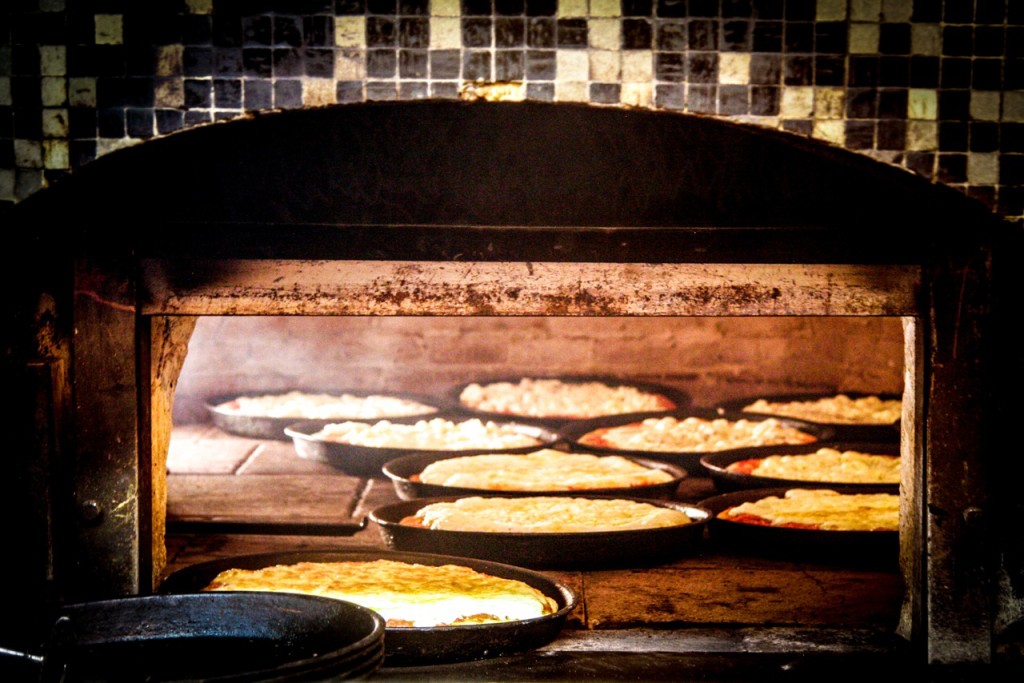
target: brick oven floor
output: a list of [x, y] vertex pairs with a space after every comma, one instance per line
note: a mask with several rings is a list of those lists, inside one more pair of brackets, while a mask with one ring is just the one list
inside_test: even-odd
[[[792, 562], [719, 548], [709, 538], [690, 553], [668, 563], [646, 568], [545, 572], [573, 586], [582, 599], [557, 639], [535, 651], [488, 660], [422, 667], [385, 667], [372, 676], [384, 680], [680, 680], [725, 681], [834, 677], [856, 670], [891, 670], [903, 660], [895, 634], [903, 592], [897, 566], [853, 566]], [[209, 425], [175, 427], [168, 460], [168, 522], [213, 520], [321, 523], [359, 523], [374, 507], [399, 500], [389, 480], [350, 478], [327, 465], [298, 458], [290, 442], [257, 440], [231, 436]], [[377, 528], [372, 523], [354, 535], [341, 537], [198, 534], [168, 534], [169, 572], [197, 562], [251, 553], [320, 548], [343, 549], [386, 548]], [[681, 500], [696, 502], [716, 493], [709, 479], [690, 476], [676, 495]]]

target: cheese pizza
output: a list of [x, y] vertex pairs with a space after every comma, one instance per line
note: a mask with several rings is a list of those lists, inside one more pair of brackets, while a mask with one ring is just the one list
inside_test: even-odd
[[542, 440], [525, 433], [511, 425], [473, 419], [458, 422], [438, 417], [409, 424], [404, 424], [383, 420], [372, 423], [347, 421], [339, 423], [329, 423], [310, 436], [315, 439], [376, 448], [406, 448], [414, 450], [460, 450], [521, 448], [542, 445]]
[[692, 520], [682, 511], [641, 501], [553, 496], [511, 498], [489, 497], [468, 497], [449, 502], [430, 503], [400, 522], [404, 525], [436, 530], [505, 533], [545, 533], [604, 532], [649, 529], [689, 524]]
[[898, 484], [900, 480], [900, 457], [892, 455], [873, 454], [852, 450], [838, 450], [833, 448], [823, 447], [810, 454], [781, 454], [742, 460], [727, 465], [724, 469], [731, 473], [752, 475], [759, 477], [797, 481], [861, 484]]
[[790, 489], [781, 497], [774, 495], [728, 507], [717, 515], [721, 520], [764, 526], [830, 531], [897, 531], [899, 523], [899, 495], [885, 493], [845, 494], [826, 489]]
[[210, 591], [263, 591], [310, 594], [353, 602], [379, 613], [390, 627], [432, 627], [495, 623], [536, 618], [557, 612], [558, 604], [538, 589], [522, 581], [493, 576], [462, 565], [446, 564], [437, 566], [383, 559], [369, 561], [301, 562], [255, 569], [228, 569], [218, 574], [204, 589]]
[[580, 453], [567, 453], [553, 449], [543, 449], [523, 455], [487, 454], [443, 459], [431, 463], [411, 479], [427, 484], [461, 488], [506, 491], [546, 491], [626, 488], [672, 482], [673, 476], [665, 470], [646, 466], [633, 460], [619, 456], [602, 456]]
[[773, 418], [762, 420], [731, 420], [724, 418], [707, 419], [693, 416], [682, 419], [666, 416], [623, 425], [598, 428], [583, 435], [578, 440], [580, 444], [616, 450], [666, 452], [713, 452], [738, 448], [774, 445], [792, 445], [817, 442], [817, 437]]
[[566, 381], [558, 379], [521, 378], [518, 382], [501, 381], [483, 384], [473, 382], [462, 389], [458, 400], [463, 406], [478, 411], [528, 417], [578, 419], [618, 414], [673, 410], [678, 406], [669, 398], [659, 393], [623, 385], [614, 386], [598, 381]]
[[269, 394], [241, 396], [217, 405], [217, 410], [234, 415], [305, 419], [369, 419], [432, 414], [438, 411], [436, 407], [402, 397], [376, 394], [360, 395], [349, 393], [336, 394], [299, 391], [295, 390], [281, 394]]
[[743, 407], [742, 411], [769, 414], [827, 424], [873, 425], [886, 425], [893, 424], [901, 418], [902, 404], [901, 399], [883, 399], [876, 395], [853, 398], [845, 394], [838, 394], [834, 396], [806, 400], [774, 401], [759, 399]]

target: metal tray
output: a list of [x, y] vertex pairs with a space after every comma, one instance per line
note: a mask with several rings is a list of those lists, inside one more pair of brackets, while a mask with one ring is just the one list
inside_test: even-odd
[[[717, 516], [729, 507], [769, 496], [783, 496], [792, 486], [739, 490], [704, 499], [698, 504], [711, 512], [708, 529], [712, 543], [734, 552], [759, 555], [790, 560], [836, 562], [844, 564], [895, 567], [898, 562], [899, 544], [897, 531], [830, 531], [753, 525], [722, 519]], [[842, 493], [892, 493], [891, 490], [871, 490], [866, 487], [821, 486]]]
[[[831, 397], [841, 393], [855, 399], [874, 395], [884, 400], [898, 400], [902, 398], [901, 394], [828, 391], [826, 392], [795, 393], [785, 393], [750, 396], [727, 401], [720, 404], [721, 410], [740, 412], [747, 415], [763, 415], [779, 417], [770, 413], [750, 412], [742, 411], [743, 407], [761, 399], [773, 402], [808, 401]], [[841, 441], [853, 441], [878, 443], [885, 442], [900, 442], [901, 420], [889, 424], [859, 424], [812, 422], [833, 429], [833, 439]]]
[[[303, 458], [326, 463], [352, 476], [377, 477], [382, 476], [384, 464], [407, 455], [426, 455], [432, 457], [452, 455], [469, 455], [485, 453], [527, 453], [554, 445], [558, 439], [557, 433], [538, 426], [508, 422], [501, 423], [513, 427], [516, 432], [534, 437], [539, 440], [540, 444], [505, 449], [483, 448], [456, 450], [431, 450], [396, 447], [370, 447], [320, 439], [312, 436], [324, 426], [320, 421], [301, 421], [287, 426], [283, 432], [292, 439], [297, 455]], [[470, 417], [446, 414], [435, 416], [459, 422]]]
[[[899, 483], [874, 483], [868, 484], [823, 482], [766, 477], [728, 471], [726, 466], [751, 458], [752, 456], [730, 452], [705, 454], [699, 462], [708, 473], [719, 491], [724, 492], [753, 488], [788, 487], [818, 488], [839, 485], [852, 489], [882, 490], [897, 494], [899, 490]], [[870, 454], [900, 456], [900, 444], [891, 442], [870, 443], [824, 442], [813, 444], [809, 447], [778, 447], [771, 453], [762, 454], [754, 457], [765, 457], [769, 455], [792, 455], [797, 456], [813, 453], [822, 448], [831, 448], [841, 451], [851, 450]]]
[[[618, 426], [642, 421], [648, 418], [658, 418], [670, 416], [680, 420], [691, 416], [706, 419], [724, 418], [730, 420], [745, 419], [755, 421], [767, 419], [767, 416], [725, 412], [712, 409], [695, 409], [666, 413], [646, 413], [602, 418], [584, 421], [564, 427], [558, 433], [561, 441], [574, 451], [610, 454], [656, 459], [673, 464], [685, 470], [692, 476], [706, 476], [707, 472], [699, 462], [708, 452], [682, 451], [649, 451], [612, 449], [580, 443], [579, 439], [595, 429], [612, 426]], [[815, 449], [820, 442], [832, 439], [833, 431], [830, 427], [788, 418], [778, 418], [780, 422], [794, 427], [817, 438]], [[760, 446], [730, 449], [718, 452], [754, 457], [771, 452], [779, 446]]]
[[[463, 383], [451, 388], [445, 395], [448, 402], [455, 409], [470, 415], [493, 420], [512, 420], [523, 423], [539, 425], [556, 430], [568, 424], [579, 422], [579, 418], [555, 416], [551, 417], [537, 417], [524, 415], [492, 412], [473, 409], [462, 404], [460, 400], [461, 393], [469, 384], [476, 383], [481, 385], [499, 382], [517, 383], [527, 375], [506, 377], [490, 377]], [[528, 377], [532, 379], [554, 379], [570, 383], [574, 382], [578, 383], [594, 381], [601, 382], [610, 386], [626, 386], [663, 395], [675, 404], [675, 408], [669, 410], [679, 410], [691, 407], [692, 397], [685, 391], [658, 383], [632, 380], [606, 375], [542, 375]]]
[[644, 486], [566, 491], [562, 490], [542, 491], [501, 491], [448, 486], [425, 483], [412, 479], [431, 463], [465, 455], [461, 453], [419, 453], [400, 457], [385, 463], [382, 469], [383, 474], [391, 480], [398, 496], [404, 500], [427, 497], [477, 495], [527, 496], [542, 495], [608, 496], [639, 496], [656, 499], [670, 499], [674, 497], [683, 479], [688, 476], [685, 470], [670, 463], [652, 459], [631, 457], [630, 459], [646, 467], [659, 469], [672, 475], [671, 481]]
[[554, 613], [533, 619], [498, 623], [443, 627], [386, 627], [384, 640], [385, 648], [383, 667], [396, 667], [446, 663], [490, 658], [537, 648], [553, 640], [564, 626], [567, 616], [577, 605], [578, 597], [566, 584], [534, 571], [503, 563], [440, 554], [374, 550], [302, 550], [239, 556], [204, 562], [183, 568], [170, 575], [162, 584], [161, 592], [174, 594], [201, 591], [221, 571], [232, 568], [252, 569], [306, 561], [320, 562], [369, 561], [384, 559], [435, 566], [447, 564], [456, 564], [495, 576], [522, 581], [538, 589], [557, 603], [557, 609]]
[[[636, 498], [627, 499], [680, 510], [692, 520], [688, 525], [639, 530], [561, 533], [499, 533], [434, 530], [402, 525], [400, 521], [430, 503], [456, 501], [461, 495], [405, 501], [376, 508], [369, 515], [370, 521], [378, 525], [382, 537], [389, 547], [404, 551], [434, 552], [507, 562], [537, 569], [593, 569], [638, 567], [662, 563], [694, 552], [703, 541], [710, 512], [700, 506], [670, 501]], [[601, 498], [626, 498], [609, 496], [593, 496]]]
[[[311, 596], [280, 593], [209, 593], [118, 598], [65, 605], [55, 610], [50, 631], [42, 636], [37, 653], [24, 653], [25, 680], [54, 681], [107, 681], [114, 682], [199, 680], [222, 683], [247, 681], [332, 680], [359, 678], [374, 672], [383, 664], [385, 623], [377, 613], [352, 603]], [[38, 670], [35, 676], [28, 673], [29, 663]]]
[[281, 395], [294, 391], [300, 391], [308, 393], [324, 393], [334, 395], [349, 394], [357, 396], [379, 395], [407, 399], [435, 407], [439, 412], [405, 416], [396, 416], [384, 418], [317, 418], [309, 422], [317, 422], [322, 426], [329, 423], [345, 421], [372, 422], [381, 419], [388, 419], [394, 422], [408, 423], [436, 415], [441, 412], [447, 411], [451, 408], [443, 398], [412, 393], [361, 389], [326, 389], [297, 387], [292, 389], [277, 391], [257, 391], [239, 392], [213, 397], [203, 404], [215, 426], [228, 433], [251, 438], [288, 441], [289, 437], [284, 433], [284, 429], [289, 425], [303, 420], [302, 416], [278, 417], [251, 415], [241, 415], [223, 410], [222, 405], [243, 396], [266, 395]]

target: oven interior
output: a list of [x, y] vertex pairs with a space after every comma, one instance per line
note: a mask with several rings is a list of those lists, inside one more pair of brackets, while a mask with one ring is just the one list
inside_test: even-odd
[[[584, 371], [613, 361], [720, 399], [755, 387], [866, 384], [904, 391], [898, 615], [888, 631], [908, 643], [915, 661], [937, 664], [989, 664], [1021, 615], [1019, 544], [1004, 520], [1015, 511], [995, 451], [1006, 435], [1004, 397], [1016, 372], [1005, 306], [1016, 288], [1004, 262], [1004, 226], [954, 192], [813, 142], [701, 118], [559, 105], [427, 102], [352, 106], [270, 115], [195, 130], [111, 155], [19, 207], [19, 246], [32, 266], [8, 284], [17, 295], [5, 349], [17, 406], [10, 427], [24, 453], [5, 503], [29, 520], [14, 539], [26, 561], [13, 571], [31, 601], [60, 601], [149, 592], [180, 551], [164, 533], [175, 500], [166, 452], [197, 411], [194, 401], [212, 385], [258, 380], [266, 388], [322, 375], [316, 363], [270, 370], [257, 361], [271, 354], [275, 334], [323, 361], [316, 335], [346, 334], [377, 356], [377, 368], [358, 358], [327, 358], [354, 367], [353, 384], [394, 382], [409, 390], [433, 390], [471, 369], [529, 368], [546, 342], [555, 370]], [[741, 360], [716, 343], [711, 371], [705, 345], [677, 370], [650, 361], [650, 336], [682, 351], [704, 325], [706, 339], [746, 339]], [[401, 343], [448, 336], [449, 353], [415, 357]], [[220, 348], [206, 374], [190, 371], [192, 341]], [[565, 349], [574, 332], [591, 346], [587, 368]], [[852, 331], [863, 338], [833, 363], [808, 361], [834, 352]], [[634, 344], [627, 361], [600, 341], [608, 335]], [[244, 359], [250, 375], [224, 371], [223, 353]], [[862, 355], [882, 350], [884, 362], [866, 362]], [[843, 623], [825, 621], [827, 632], [845, 631]], [[895, 231], [891, 225], [920, 225], [919, 230]], [[526, 340], [518, 357], [509, 340]], [[806, 334], [804, 345], [783, 339]]]

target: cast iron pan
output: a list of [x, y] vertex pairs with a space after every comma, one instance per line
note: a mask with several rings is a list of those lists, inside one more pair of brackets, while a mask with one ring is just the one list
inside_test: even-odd
[[[464, 413], [491, 420], [512, 420], [523, 423], [539, 425], [556, 430], [566, 425], [581, 421], [577, 418], [561, 416], [539, 417], [525, 415], [489, 412], [471, 408], [461, 403], [460, 396], [465, 387], [473, 383], [484, 385], [499, 382], [508, 382], [516, 384], [525, 376], [487, 378], [461, 384], [448, 391], [446, 397], [450, 404]], [[530, 376], [530, 379], [555, 379], [569, 383], [574, 382], [578, 383], [596, 381], [611, 386], [626, 386], [662, 395], [674, 403], [676, 407], [668, 410], [679, 410], [690, 407], [692, 400], [691, 396], [685, 391], [657, 383], [636, 381], [603, 375], [567, 375], [563, 376]]]
[[[829, 531], [752, 525], [718, 518], [719, 513], [732, 506], [770, 496], [783, 496], [792, 486], [741, 490], [722, 494], [700, 501], [699, 505], [709, 510], [712, 516], [708, 523], [711, 542], [734, 552], [759, 555], [790, 560], [833, 562], [857, 565], [895, 566], [898, 561], [898, 531]], [[822, 486], [841, 493], [892, 493], [891, 490], [836, 486]]]
[[[559, 438], [574, 451], [624, 455], [628, 457], [641, 457], [665, 461], [684, 469], [692, 476], [705, 476], [706, 472], [699, 461], [707, 452], [621, 450], [596, 446], [578, 442], [583, 436], [596, 429], [639, 422], [649, 418], [675, 417], [678, 421], [690, 416], [699, 418], [758, 421], [767, 419], [767, 416], [723, 412], [711, 409], [693, 409], [668, 413], [646, 413], [589, 420], [567, 426], [559, 431]], [[796, 428], [815, 437], [817, 441], [802, 446], [815, 445], [811, 450], [816, 450], [816, 443], [832, 439], [833, 431], [830, 427], [787, 418], [778, 418], [780, 422]], [[773, 452], [779, 446], [760, 446], [730, 449], [721, 452], [753, 457]]]
[[[843, 441], [853, 441], [879, 443], [884, 442], [899, 442], [900, 438], [901, 422], [899, 420], [890, 424], [854, 424], [813, 422], [833, 429], [833, 439]], [[831, 391], [829, 392], [803, 393], [789, 393], [751, 396], [723, 402], [719, 408], [726, 411], [742, 411], [743, 407], [761, 399], [773, 402], [808, 401], [831, 397], [841, 393], [854, 399], [875, 395], [884, 400], [899, 400], [903, 397], [899, 394], [871, 394], [859, 392], [847, 392]], [[769, 413], [744, 412], [748, 415], [762, 415], [773, 416]]]
[[426, 498], [386, 505], [375, 509], [369, 515], [370, 520], [378, 525], [382, 537], [389, 547], [402, 551], [432, 552], [506, 562], [537, 569], [569, 569], [639, 567], [667, 561], [694, 551], [702, 541], [710, 513], [701, 507], [683, 503], [635, 498], [629, 499], [680, 510], [691, 519], [690, 525], [640, 530], [566, 533], [496, 533], [434, 530], [401, 525], [400, 521], [429, 503], [457, 501], [459, 496], [436, 498]]
[[645, 498], [670, 499], [674, 497], [687, 472], [681, 468], [665, 462], [643, 458], [630, 458], [645, 467], [660, 469], [672, 475], [671, 481], [644, 486], [566, 491], [562, 490], [540, 491], [515, 491], [478, 489], [423, 483], [412, 478], [433, 462], [463, 456], [459, 454], [418, 453], [400, 457], [385, 463], [382, 469], [383, 474], [391, 479], [397, 495], [403, 500], [411, 500], [416, 498], [444, 496], [481, 495], [489, 494], [507, 496], [562, 495], [570, 494], [580, 496], [641, 496]]
[[[324, 426], [321, 421], [301, 421], [287, 426], [283, 432], [292, 439], [297, 455], [303, 458], [326, 463], [352, 476], [381, 477], [383, 465], [392, 460], [411, 454], [421, 454], [434, 457], [446, 455], [468, 455], [484, 453], [526, 453], [551, 446], [559, 439], [556, 433], [538, 426], [507, 422], [501, 424], [512, 426], [516, 432], [534, 437], [542, 443], [507, 449], [483, 448], [456, 450], [430, 450], [399, 447], [375, 447], [356, 445], [316, 438], [312, 436]], [[445, 414], [434, 416], [458, 422], [473, 419], [465, 416]]]
[[317, 562], [368, 561], [384, 559], [435, 566], [449, 564], [464, 566], [495, 576], [522, 581], [533, 586], [557, 602], [558, 609], [553, 613], [539, 618], [510, 622], [444, 627], [386, 627], [384, 667], [396, 667], [446, 663], [483, 659], [529, 650], [545, 645], [556, 637], [563, 627], [568, 614], [576, 607], [578, 597], [567, 585], [534, 571], [506, 564], [470, 558], [426, 553], [402, 552], [386, 550], [304, 550], [239, 556], [195, 564], [174, 572], [162, 583], [161, 592], [173, 594], [199, 592], [221, 571], [231, 568], [254, 569], [280, 564], [289, 564], [306, 561]]
[[[778, 487], [782, 486], [791, 487], [817, 488], [835, 485], [830, 482], [822, 482], [765, 477], [749, 474], [730, 472], [726, 468], [733, 463], [748, 459], [750, 456], [730, 452], [705, 454], [699, 462], [709, 474], [719, 491], [726, 492], [744, 489]], [[791, 455], [798, 456], [812, 453], [821, 448], [830, 448], [841, 451], [855, 451], [868, 454], [899, 457], [900, 453], [900, 443], [850, 443], [827, 442], [814, 444], [812, 448], [777, 447], [773, 453], [757, 456], [776, 455]], [[882, 483], [863, 484], [838, 482], [845, 487], [887, 491], [893, 493], [899, 493], [899, 483], [886, 484]]]
[[[280, 440], [287, 441], [289, 437], [284, 434], [285, 427], [303, 419], [303, 416], [276, 417], [253, 415], [241, 415], [224, 410], [221, 405], [243, 396], [281, 395], [295, 390], [311, 393], [325, 393], [333, 395], [350, 394], [357, 396], [380, 395], [412, 400], [438, 408], [438, 413], [449, 409], [446, 402], [441, 398], [411, 393], [387, 391], [374, 391], [362, 389], [305, 389], [300, 388], [280, 391], [258, 391], [242, 392], [214, 397], [207, 400], [204, 405], [214, 425], [229, 433], [250, 438]], [[320, 418], [311, 421], [324, 424], [349, 420], [364, 422], [372, 422], [381, 419], [388, 419], [394, 422], [408, 423], [436, 415], [437, 413], [425, 413], [420, 415], [365, 418]]]
[[37, 680], [77, 682], [197, 681], [224, 682], [347, 679], [363, 677], [381, 667], [384, 657], [385, 622], [377, 613], [352, 603], [305, 595], [240, 592], [210, 593], [121, 598], [65, 605], [54, 614], [53, 628], [38, 648], [39, 654], [24, 653], [25, 661], [32, 661], [39, 671]]

